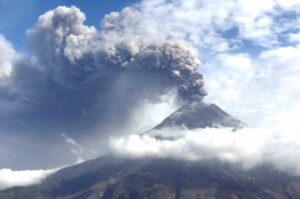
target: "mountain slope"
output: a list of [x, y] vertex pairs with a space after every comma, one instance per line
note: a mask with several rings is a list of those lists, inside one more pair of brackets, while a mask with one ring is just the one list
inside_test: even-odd
[[87, 198], [92, 199], [96, 198], [111, 199], [180, 199], [215, 198], [259, 198], [268, 199], [277, 198], [288, 199], [300, 197], [300, 179], [276, 171], [267, 165], [251, 170], [245, 171], [238, 167], [216, 161], [192, 162], [168, 159], [136, 159], [132, 160], [106, 157], [97, 159], [64, 169], [49, 177], [42, 184], [24, 188], [14, 188], [0, 192], [0, 198], [3, 199], [7, 198], [11, 199], [18, 198], [22, 199], [47, 198], [67, 198], [80, 199]]
[[[53, 198], [62, 199], [175, 199], [249, 199], [259, 198], [264, 199], [300, 199], [300, 178], [291, 176], [286, 173], [279, 172], [268, 165], [262, 165], [251, 170], [243, 170], [240, 166], [228, 164], [217, 160], [195, 161], [185, 161], [181, 160], [152, 158], [129, 159], [110, 156], [96, 159], [63, 169], [45, 179], [41, 184], [28, 187], [17, 187], [5, 190], [0, 192], [0, 199], [49, 199]], [[234, 129], [243, 127], [245, 124], [231, 116], [215, 105], [210, 105], [197, 102], [194, 102], [177, 111], [167, 118], [155, 128], [158, 129], [176, 126], [184, 126], [190, 129], [212, 127], [229, 127]]]

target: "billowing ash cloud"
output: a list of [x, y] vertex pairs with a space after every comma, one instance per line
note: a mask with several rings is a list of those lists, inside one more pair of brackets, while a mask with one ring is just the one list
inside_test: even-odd
[[195, 56], [191, 54], [189, 49], [184, 46], [170, 43], [166, 43], [161, 46], [151, 45], [142, 50], [134, 60], [133, 64], [138, 67], [141, 66], [147, 70], [154, 71], [160, 71], [175, 80], [177, 84], [177, 88], [179, 96], [183, 99], [192, 100], [201, 100], [206, 94], [204, 87], [203, 79], [202, 75], [197, 72], [198, 64]]
[[[144, 41], [132, 38], [122, 38], [126, 33], [128, 24], [119, 24], [119, 15], [114, 13], [106, 17], [103, 22], [103, 29], [100, 33], [93, 27], [84, 26], [85, 16], [78, 8], [74, 7], [69, 8], [65, 7], [60, 7], [39, 17], [38, 21], [33, 28], [28, 31], [31, 41], [31, 45], [42, 65], [43, 65], [54, 74], [54, 80], [66, 87], [70, 87], [77, 86], [84, 83], [97, 74], [102, 75], [108, 70], [128, 70], [150, 72], [162, 74], [174, 81], [178, 86], [178, 92], [180, 97], [190, 100], [196, 98], [201, 99], [206, 94], [203, 88], [204, 85], [202, 75], [197, 72], [200, 62], [191, 46], [182, 42], [163, 41], [157, 42]], [[122, 11], [122, 18], [126, 18], [131, 12]], [[118, 40], [109, 37], [113, 35], [119, 35]], [[143, 35], [147, 38], [149, 35]]]
[[[27, 149], [29, 154], [36, 154], [38, 150], [43, 153], [53, 152], [53, 158], [48, 153], [47, 159], [40, 161], [44, 165], [67, 164], [71, 161], [61, 162], [67, 156], [62, 153], [60, 158], [55, 151], [61, 151], [67, 147], [60, 135], [67, 134], [78, 140], [84, 145], [98, 145], [104, 141], [103, 137], [112, 135], [146, 130], [156, 124], [175, 109], [178, 103], [171, 104], [175, 95], [182, 101], [201, 100], [206, 94], [204, 87], [202, 75], [197, 72], [201, 62], [197, 59], [197, 54], [193, 47], [182, 41], [174, 41], [166, 39], [158, 40], [153, 40], [148, 33], [138, 35], [130, 34], [133, 10], [124, 9], [120, 14], [112, 13], [104, 18], [102, 29], [98, 31], [95, 27], [84, 25], [85, 16], [78, 8], [61, 6], [40, 16], [34, 26], [27, 31], [29, 42], [29, 47], [33, 54], [32, 58], [26, 55], [16, 54], [13, 58], [9, 58], [11, 68], [0, 89], [1, 107], [0, 120], [0, 132], [8, 139], [0, 142], [3, 148], [16, 147], [15, 151], [23, 151]], [[140, 114], [147, 118], [147, 113], [143, 112], [144, 108], [149, 105], [165, 104], [167, 100], [169, 104], [168, 111], [157, 113], [155, 121], [144, 126], [139, 126]], [[15, 164], [13, 159], [19, 159], [15, 153], [9, 158], [1, 158], [0, 167]], [[55, 145], [48, 146], [44, 144], [45, 140]], [[30, 161], [27, 166], [31, 168]], [[55, 159], [56, 163], [50, 163]], [[118, 20], [121, 16], [123, 20]], [[18, 137], [18, 141], [13, 138]]]

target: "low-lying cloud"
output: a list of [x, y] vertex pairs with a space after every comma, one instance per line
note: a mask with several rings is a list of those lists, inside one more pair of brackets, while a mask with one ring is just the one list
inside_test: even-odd
[[56, 172], [59, 169], [47, 170], [29, 170], [17, 171], [9, 169], [0, 169], [0, 191], [11, 187], [21, 186], [25, 186], [37, 184], [41, 182], [43, 180], [48, 176]]
[[257, 166], [268, 163], [272, 165], [276, 169], [296, 175], [300, 175], [300, 160], [297, 158], [300, 154], [300, 144], [298, 131], [285, 131], [285, 129], [251, 128], [240, 129], [233, 132], [232, 129], [220, 128], [212, 128], [191, 130], [179, 128], [174, 128], [170, 129], [166, 128], [161, 130], [156, 130], [143, 134], [138, 134], [121, 137], [110, 138], [111, 151], [114, 155], [133, 158], [142, 157], [147, 157], [172, 158], [191, 161], [206, 160], [214, 159], [240, 165], [245, 169], [251, 169]]

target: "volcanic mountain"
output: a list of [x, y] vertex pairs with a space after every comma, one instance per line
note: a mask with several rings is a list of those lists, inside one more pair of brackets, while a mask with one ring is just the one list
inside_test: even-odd
[[[208, 199], [212, 198], [227, 199], [245, 198], [278, 199], [287, 199], [300, 198], [300, 178], [294, 177], [286, 173], [280, 172], [274, 169], [269, 165], [264, 165], [248, 170], [244, 170], [238, 165], [234, 165], [217, 160], [195, 161], [190, 161], [178, 160], [167, 158], [141, 158], [131, 159], [107, 156], [62, 169], [47, 178], [40, 184], [26, 187], [15, 187], [0, 192], [0, 199], [49, 199], [54, 198], [65, 199], [94, 199], [98, 198], [107, 199]], [[155, 127], [155, 129], [161, 129], [166, 127], [183, 126], [190, 129], [212, 127], [228, 127], [233, 129], [242, 128], [245, 124], [241, 121], [231, 116], [217, 106], [212, 104], [205, 104], [201, 102], [193, 102], [177, 111], [167, 118], [160, 124]]]
[[231, 127], [232, 128], [242, 128], [245, 124], [245, 123], [235, 118], [224, 111], [221, 108], [214, 104], [207, 104], [200, 101], [195, 101], [183, 107], [178, 110], [165, 119], [164, 118], [163, 122], [156, 126], [155, 129], [162, 129], [168, 127], [179, 127], [177, 126], [185, 127], [189, 129], [206, 128], [208, 127], [213, 128]]

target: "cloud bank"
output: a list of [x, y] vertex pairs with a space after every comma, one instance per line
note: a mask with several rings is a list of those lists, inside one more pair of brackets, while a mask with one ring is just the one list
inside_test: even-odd
[[45, 179], [48, 175], [52, 174], [58, 170], [59, 169], [47, 170], [32, 170], [16, 171], [9, 169], [0, 169], [0, 190], [3, 190], [11, 187], [20, 186], [26, 186], [40, 183], [43, 179]]
[[287, 128], [277, 129], [259, 128], [261, 129], [250, 128], [240, 129], [233, 132], [232, 129], [224, 129], [212, 128], [191, 130], [179, 128], [168, 128], [160, 130], [154, 130], [145, 134], [136, 134], [127, 136], [111, 138], [110, 143], [111, 149], [111, 153], [117, 156], [128, 157], [132, 158], [147, 157], [170, 158], [181, 159], [191, 161], [202, 161], [214, 159], [239, 165], [246, 169], [250, 169], [263, 164], [268, 164], [281, 171], [287, 172], [293, 175], [300, 176], [300, 162], [298, 159], [300, 146], [298, 129], [294, 132], [289, 130], [287, 134]]

